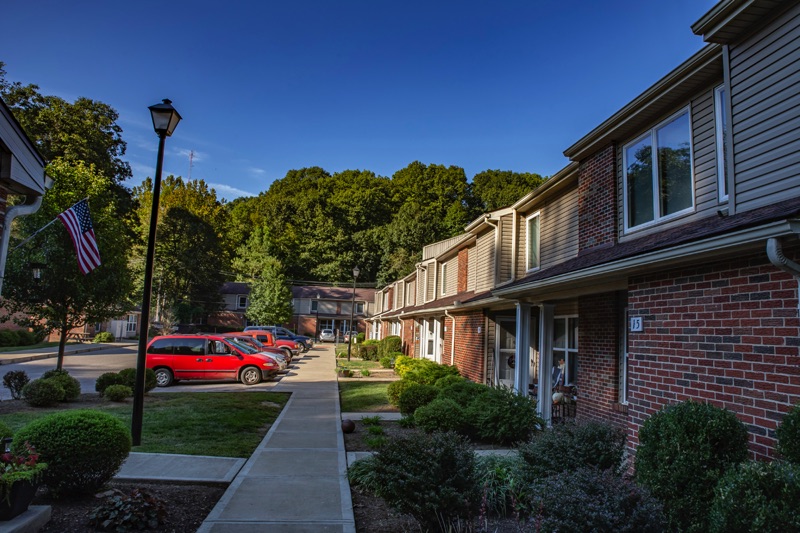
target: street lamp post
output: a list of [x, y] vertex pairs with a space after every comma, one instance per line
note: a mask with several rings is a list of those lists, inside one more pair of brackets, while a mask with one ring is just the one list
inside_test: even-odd
[[131, 429], [132, 443], [135, 447], [141, 443], [146, 362], [146, 352], [148, 339], [155, 242], [165, 141], [166, 137], [171, 136], [181, 119], [180, 115], [171, 104], [170, 100], [164, 98], [163, 103], [149, 106], [153, 123], [154, 129], [159, 138], [156, 170], [153, 186], [150, 221], [144, 278], [144, 282], [140, 324], [140, 333], [138, 345], [136, 375]]
[[347, 358], [349, 362], [351, 358], [352, 338], [355, 303], [355, 299], [356, 281], [360, 271], [356, 265], [353, 270], [353, 275], [354, 279], [352, 296], [351, 309], [351, 314], [349, 326], [350, 330], [348, 334], [348, 353]]
[[315, 339], [314, 337], [315, 342], [319, 342], [319, 330], [318, 326], [319, 314], [320, 299], [320, 295], [318, 292], [316, 295], [316, 306], [315, 329]]

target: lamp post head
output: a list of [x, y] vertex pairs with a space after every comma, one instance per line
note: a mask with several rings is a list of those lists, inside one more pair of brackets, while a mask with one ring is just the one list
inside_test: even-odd
[[46, 265], [44, 263], [36, 262], [31, 262], [30, 266], [33, 279], [37, 281], [41, 280], [42, 276], [42, 272]]
[[162, 103], [149, 106], [155, 132], [159, 135], [171, 136], [182, 117], [172, 105], [172, 102], [168, 99], [164, 99]]
[[358, 266], [357, 266], [353, 268], [353, 274], [354, 278], [358, 278], [359, 274], [360, 274], [360, 270], [359, 270]]

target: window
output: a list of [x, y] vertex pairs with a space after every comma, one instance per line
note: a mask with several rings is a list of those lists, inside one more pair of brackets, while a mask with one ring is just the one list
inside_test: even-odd
[[247, 296], [245, 295], [239, 295], [237, 299], [237, 306], [239, 309], [243, 309], [247, 307]]
[[137, 315], [133, 314], [129, 314], [127, 318], [126, 329], [127, 332], [134, 332], [136, 331], [137, 321]]
[[447, 279], [447, 265], [448, 264], [444, 263], [441, 268], [441, 295], [445, 295], [446, 293]]
[[318, 299], [312, 299], [311, 302], [311, 312], [318, 312], [319, 308], [319, 303]]
[[364, 314], [364, 303], [362, 302], [357, 302], [355, 305], [355, 313], [358, 314]]
[[526, 252], [527, 264], [526, 268], [528, 271], [536, 269], [540, 267], [540, 217], [538, 212], [526, 218], [526, 225], [527, 236], [526, 245]]
[[553, 373], [554, 379], [553, 386], [555, 386], [557, 381], [564, 385], [569, 386], [577, 385], [578, 333], [578, 317], [555, 317], [554, 322], [553, 345]]
[[727, 180], [727, 156], [726, 146], [727, 124], [726, 92], [723, 85], [715, 89], [715, 106], [716, 128], [716, 148], [717, 166], [718, 186], [719, 202], [727, 201], [728, 197]]
[[694, 197], [691, 158], [691, 128], [688, 110], [685, 110], [624, 147], [623, 152], [623, 173], [625, 204], [625, 228], [629, 229], [654, 223], [666, 218], [692, 209]]

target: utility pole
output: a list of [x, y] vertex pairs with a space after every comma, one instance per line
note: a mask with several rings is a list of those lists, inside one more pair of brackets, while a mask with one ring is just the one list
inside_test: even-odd
[[194, 152], [193, 150], [190, 150], [189, 159], [189, 169], [187, 181], [192, 179], [191, 178], [192, 170], [193, 166]]

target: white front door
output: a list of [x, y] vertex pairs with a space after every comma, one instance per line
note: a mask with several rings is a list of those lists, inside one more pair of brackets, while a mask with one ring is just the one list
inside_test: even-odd
[[514, 386], [514, 370], [516, 363], [516, 320], [501, 320], [497, 322], [496, 349], [496, 379], [498, 384], [511, 388]]
[[424, 357], [433, 361], [440, 362], [441, 354], [441, 348], [443, 341], [441, 337], [441, 322], [437, 319], [427, 319], [423, 321], [423, 330], [424, 334], [423, 345], [423, 353]]

